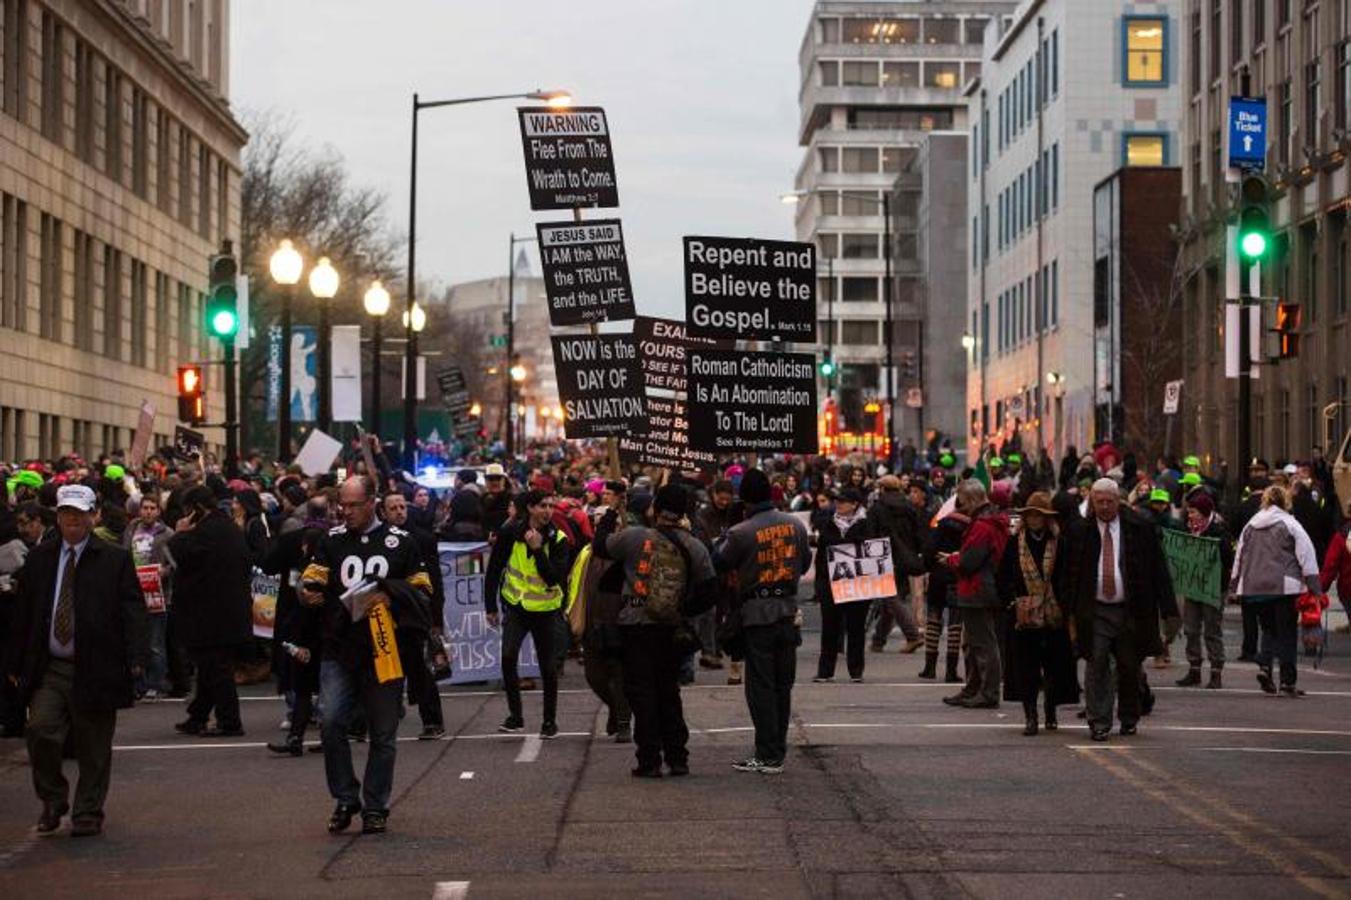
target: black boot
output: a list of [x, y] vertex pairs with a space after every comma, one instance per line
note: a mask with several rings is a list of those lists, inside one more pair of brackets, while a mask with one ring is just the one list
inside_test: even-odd
[[946, 672], [944, 680], [947, 683], [962, 683], [964, 679], [958, 676], [958, 669], [959, 657], [953, 654], [946, 656]]
[[1037, 711], [1035, 702], [1024, 705], [1026, 721], [1025, 727], [1023, 732], [1024, 736], [1036, 736], [1038, 732], [1038, 724]]
[[1189, 668], [1187, 674], [1175, 682], [1178, 687], [1195, 687], [1201, 685], [1201, 670], [1199, 666]]
[[932, 652], [926, 652], [925, 657], [925, 664], [918, 677], [924, 679], [936, 679], [937, 651]]
[[1058, 724], [1056, 708], [1048, 697], [1044, 710], [1044, 728], [1048, 731], [1054, 731], [1058, 729]]
[[1222, 678], [1221, 669], [1212, 667], [1208, 683], [1206, 685], [1206, 689], [1222, 689]]

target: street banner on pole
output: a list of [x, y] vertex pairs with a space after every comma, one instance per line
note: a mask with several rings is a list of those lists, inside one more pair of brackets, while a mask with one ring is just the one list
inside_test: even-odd
[[693, 345], [713, 347], [720, 343], [704, 338], [689, 338], [683, 322], [642, 316], [635, 318], [633, 336], [644, 378], [647, 427], [634, 433], [619, 436], [619, 454], [625, 461], [686, 471], [716, 469], [717, 458], [712, 452], [694, 450], [689, 444], [689, 420], [687, 408], [688, 373], [687, 351]]
[[1225, 574], [1222, 567], [1219, 539], [1193, 535], [1187, 532], [1164, 528], [1161, 532], [1162, 544], [1176, 595], [1218, 608], [1222, 606]]
[[585, 335], [551, 336], [558, 389], [564, 412], [565, 435], [569, 439], [590, 439], [632, 433], [646, 426], [643, 375], [638, 361], [636, 346], [631, 335]]
[[360, 422], [362, 418], [361, 357], [360, 348], [360, 325], [334, 325], [331, 329], [331, 375], [332, 417], [334, 422]]
[[896, 596], [897, 590], [889, 538], [882, 538], [833, 545], [827, 548], [832, 600], [837, 604]]
[[1166, 415], [1175, 415], [1179, 409], [1181, 392], [1184, 383], [1183, 380], [1168, 381], [1165, 386], [1165, 394], [1163, 406], [1163, 413]]
[[1227, 165], [1232, 168], [1260, 170], [1265, 168], [1267, 111], [1266, 98], [1231, 97], [1229, 102], [1227, 140], [1228, 146]]
[[605, 112], [601, 107], [576, 107], [559, 111], [546, 107], [521, 107], [518, 112], [532, 210], [573, 210], [581, 208], [619, 206], [614, 160]]
[[141, 405], [138, 417], [138, 421], [129, 452], [128, 463], [133, 470], [139, 470], [144, 464], [152, 437], [155, 414], [154, 406], [146, 399]]
[[695, 449], [721, 454], [736, 451], [811, 454], [818, 453], [818, 441], [815, 358], [812, 354], [714, 350], [692, 347], [687, 352], [689, 371], [689, 401], [690, 445]]
[[[318, 401], [317, 354], [317, 330], [311, 326], [293, 326], [291, 345], [291, 419], [293, 423], [315, 421]], [[269, 331], [268, 361], [267, 417], [270, 422], [276, 422], [280, 388], [282, 333], [280, 327], [274, 325]]]
[[686, 235], [684, 241], [684, 271], [688, 333], [693, 336], [737, 340], [774, 340], [809, 343], [816, 342], [816, 253], [815, 244], [766, 240]]
[[536, 227], [551, 324], [556, 327], [612, 320], [632, 319], [636, 315], [620, 219], [581, 222], [539, 223]]
[[[439, 543], [438, 552], [445, 600], [443, 610], [443, 634], [452, 675], [448, 681], [453, 684], [499, 680], [501, 676], [501, 631], [487, 623], [484, 596], [484, 587], [489, 545], [484, 542], [471, 543]], [[528, 635], [520, 651], [519, 664], [520, 675], [536, 678], [539, 674], [538, 661], [532, 639]]]

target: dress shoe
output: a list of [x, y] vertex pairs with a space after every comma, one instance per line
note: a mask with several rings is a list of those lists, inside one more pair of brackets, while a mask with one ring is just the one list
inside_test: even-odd
[[668, 764], [669, 774], [673, 777], [681, 777], [688, 776], [690, 772], [689, 767], [687, 763]]
[[1092, 740], [1098, 742], [1107, 742], [1110, 733], [1109, 729], [1097, 727], [1092, 727], [1090, 730], [1090, 735]]
[[983, 700], [975, 697], [970, 697], [957, 705], [964, 708], [975, 709], [989, 709], [998, 708], [1000, 704], [998, 700], [988, 699]]
[[102, 819], [91, 817], [80, 817], [72, 820], [72, 824], [70, 835], [73, 838], [96, 836], [102, 834]]
[[631, 776], [636, 778], [655, 779], [661, 778], [662, 774], [660, 766], [639, 766], [631, 769]]
[[38, 834], [45, 835], [53, 833], [60, 827], [61, 819], [70, 810], [67, 802], [46, 802], [43, 806], [43, 810], [37, 823], [35, 829]]
[[360, 805], [346, 805], [340, 802], [337, 805], [328, 822], [327, 829], [330, 833], [335, 834], [345, 831], [350, 825], [354, 817], [362, 811]]
[[1134, 724], [1127, 725], [1123, 723], [1119, 728], [1119, 734], [1122, 736], [1132, 736], [1137, 734], [1138, 730], [1138, 726]]
[[1271, 694], [1275, 694], [1277, 689], [1272, 676], [1270, 668], [1259, 668], [1256, 677], [1262, 690], [1266, 693]]
[[241, 737], [245, 735], [244, 730], [240, 727], [222, 728], [218, 727], [211, 729], [206, 729], [200, 732], [200, 736], [208, 738], [224, 738]]
[[963, 693], [947, 696], [942, 698], [943, 703], [950, 706], [964, 706], [966, 701], [971, 699], [971, 695]]
[[282, 755], [289, 755], [295, 757], [299, 757], [303, 755], [304, 749], [301, 740], [297, 739], [289, 739], [283, 742], [268, 742], [265, 747], [270, 751]]
[[1294, 698], [1305, 696], [1305, 691], [1292, 684], [1282, 684], [1279, 689], [1281, 694]]
[[361, 834], [365, 835], [384, 834], [387, 829], [387, 816], [382, 813], [363, 813]]
[[435, 725], [426, 725], [422, 730], [418, 736], [418, 740], [426, 741], [429, 740], [436, 740], [445, 735], [445, 730], [443, 726]]
[[191, 719], [187, 719], [174, 725], [174, 730], [180, 734], [191, 735], [200, 735], [205, 729], [205, 723]]
[[1192, 687], [1199, 686], [1201, 682], [1201, 671], [1199, 666], [1190, 668], [1186, 674], [1174, 683], [1180, 687]]

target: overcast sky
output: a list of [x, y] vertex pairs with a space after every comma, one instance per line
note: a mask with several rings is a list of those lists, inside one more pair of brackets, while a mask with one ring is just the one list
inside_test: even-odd
[[[355, 182], [385, 191], [391, 218], [401, 234], [407, 229], [411, 94], [416, 91], [426, 100], [564, 87], [582, 104], [605, 107], [612, 132], [621, 208], [586, 214], [621, 216], [639, 312], [683, 317], [681, 235], [696, 233], [783, 239], [792, 235], [792, 209], [778, 200], [790, 188], [803, 151], [797, 145], [798, 51], [812, 5], [809, 0], [343, 0], [236, 0], [232, 5], [232, 103], [240, 110], [276, 110], [293, 117], [302, 138], [342, 153]], [[533, 234], [534, 222], [567, 217], [530, 210], [514, 104], [510, 101], [425, 111], [420, 116], [417, 275], [448, 284], [507, 273], [509, 233]]]

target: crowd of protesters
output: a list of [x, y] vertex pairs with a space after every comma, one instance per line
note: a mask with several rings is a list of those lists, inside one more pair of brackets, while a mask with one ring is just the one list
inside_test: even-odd
[[[287, 700], [281, 738], [267, 745], [276, 754], [303, 757], [306, 729], [320, 724], [329, 789], [337, 803], [328, 828], [342, 832], [358, 814], [367, 834], [385, 830], [398, 724], [406, 704], [417, 708], [425, 740], [445, 735], [437, 680], [447, 674], [438, 541], [488, 543], [485, 602], [489, 623], [500, 626], [508, 734], [526, 729], [518, 655], [527, 635], [535, 642], [543, 691], [540, 738], [558, 735], [557, 681], [568, 654], [580, 657], [587, 683], [607, 708], [607, 736], [636, 746], [634, 777], [682, 776], [690, 770], [680, 690], [702, 668], [743, 686], [756, 737], [738, 771], [773, 775], [784, 769], [804, 593], [820, 606], [820, 642], [813, 682], [833, 682], [841, 654], [848, 679], [863, 682], [867, 653], [882, 653], [898, 628], [901, 652], [924, 654], [917, 676], [961, 685], [942, 702], [973, 710], [1020, 702], [1028, 736], [1059, 727], [1057, 707], [1081, 703], [1093, 740], [1134, 733], [1153, 705], [1146, 662], [1167, 666], [1180, 633], [1188, 667], [1178, 686], [1222, 689], [1225, 652], [1221, 603], [1175, 592], [1160, 540], [1167, 529], [1216, 540], [1223, 601], [1242, 606], [1241, 660], [1254, 661], [1261, 690], [1297, 697], [1298, 648], [1316, 649], [1330, 588], [1351, 604], [1351, 532], [1325, 460], [1250, 464], [1238, 486], [1193, 456], [1142, 463], [1108, 443], [1059, 460], [1008, 444], [960, 467], [950, 446], [907, 447], [895, 473], [867, 457], [737, 459], [704, 476], [626, 466], [618, 478], [601, 446], [561, 442], [532, 445], [515, 461], [468, 457], [448, 490], [435, 491], [393, 466], [378, 444], [349, 446], [328, 474], [312, 476], [250, 456], [228, 478], [212, 460], [178, 460], [167, 450], [132, 468], [119, 452], [90, 462], [74, 456], [5, 469], [6, 501], [0, 508], [0, 636], [4, 641], [0, 728], [8, 738], [28, 733], [30, 754], [50, 759], [50, 728], [35, 729], [35, 705], [63, 665], [84, 666], [55, 554], [41, 580], [27, 562], [60, 542], [62, 568], [93, 540], [122, 549], [136, 572], [159, 575], [117, 646], [131, 682], [104, 707], [192, 695], [177, 732], [205, 738], [243, 735], [237, 684], [270, 676]], [[897, 591], [871, 602], [835, 602], [828, 563], [831, 547], [876, 539], [888, 540]], [[251, 584], [258, 573], [279, 580], [272, 640], [256, 638]], [[55, 830], [66, 805], [47, 768], [40, 829]], [[364, 783], [353, 772], [348, 741], [371, 741]], [[73, 718], [65, 727], [80, 742], [109, 724]], [[89, 752], [90, 781], [106, 790], [106, 762]], [[103, 802], [92, 788], [85, 807]]]

